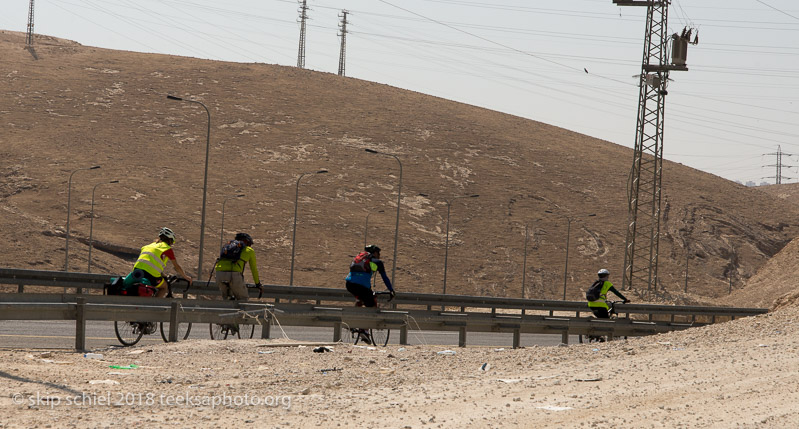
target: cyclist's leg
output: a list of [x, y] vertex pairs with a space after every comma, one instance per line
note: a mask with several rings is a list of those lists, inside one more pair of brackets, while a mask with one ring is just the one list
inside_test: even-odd
[[[609, 319], [608, 308], [602, 307], [590, 307], [591, 310], [595, 317], [601, 319]], [[594, 341], [600, 342], [604, 342], [604, 337], [598, 336], [589, 335], [589, 342]]]
[[227, 299], [231, 293], [231, 289], [230, 285], [231, 283], [232, 275], [237, 273], [222, 271], [216, 271], [215, 274], [217, 285], [222, 295], [222, 299]]
[[228, 286], [230, 295], [237, 301], [248, 301], [248, 293], [246, 285], [244, 279], [243, 273], [231, 272], [230, 275], [230, 281]]
[[372, 293], [371, 289], [359, 284], [351, 282], [346, 282], [346, 287], [349, 292], [357, 298], [359, 302], [361, 302], [363, 306], [370, 307], [374, 307], [376, 304], [373, 293]]

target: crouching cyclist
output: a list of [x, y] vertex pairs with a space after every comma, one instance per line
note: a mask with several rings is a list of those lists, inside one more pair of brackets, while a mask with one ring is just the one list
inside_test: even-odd
[[162, 297], [166, 296], [168, 292], [168, 288], [164, 287], [166, 283], [163, 277], [167, 262], [170, 260], [175, 270], [180, 276], [191, 284], [192, 278], [186, 274], [177, 261], [175, 254], [171, 247], [175, 241], [175, 234], [170, 228], [164, 227], [160, 229], [158, 239], [154, 242], [143, 247], [131, 273], [125, 278], [125, 286], [128, 287], [136, 283], [147, 283], [157, 289], [156, 297]]
[[[610, 318], [609, 310], [610, 308], [607, 303], [607, 295], [610, 291], [623, 300], [623, 303], [628, 303], [631, 301], [618, 291], [609, 280], [609, 271], [606, 269], [600, 269], [598, 272], [598, 278], [589, 290], [587, 294], [588, 302], [588, 306], [596, 318], [606, 319]], [[601, 337], [595, 336], [589, 336], [589, 341], [601, 341]], [[596, 296], [596, 299], [590, 299]]]
[[350, 267], [350, 271], [346, 279], [346, 287], [349, 292], [357, 298], [356, 306], [376, 307], [377, 303], [371, 287], [373, 273], [378, 272], [382, 279], [392, 298], [396, 295], [390, 280], [387, 276], [383, 262], [380, 259], [380, 248], [375, 245], [369, 245], [352, 260]]

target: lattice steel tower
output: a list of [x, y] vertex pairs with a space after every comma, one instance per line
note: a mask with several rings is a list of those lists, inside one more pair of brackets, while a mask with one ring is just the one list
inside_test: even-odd
[[347, 23], [347, 19], [348, 11], [342, 9], [342, 14], [340, 15], [341, 21], [339, 24], [340, 32], [339, 30], [339, 35], [341, 38], [340, 53], [338, 71], [338, 76], [345, 76], [346, 45]]
[[307, 0], [301, 0], [301, 7], [297, 10], [300, 14], [299, 23], [300, 21], [300, 36], [298, 53], [297, 68], [305, 68], [306, 28], [306, 22], [308, 18], [307, 13], [308, 9], [307, 4]]
[[26, 47], [29, 49], [33, 47], [34, 23], [34, 0], [30, 0], [28, 20], [26, 42]]
[[624, 273], [622, 289], [646, 284], [648, 290], [657, 288], [658, 250], [660, 227], [661, 197], [661, 183], [665, 100], [667, 83], [670, 70], [687, 70], [685, 63], [685, 53], [690, 32], [674, 36], [675, 64], [669, 64], [668, 55], [667, 17], [670, 0], [657, 1], [651, 0], [613, 0], [614, 4], [621, 6], [647, 6], [647, 20], [642, 65], [639, 83], [639, 103], [633, 163], [628, 180], [628, 219], [625, 248]]
[[[795, 166], [786, 165], [782, 164], [782, 156], [793, 156], [793, 154], [782, 152], [780, 144], [778, 146], [778, 151], [775, 153], [763, 154], [766, 156], [776, 156], [776, 164], [772, 165], [767, 165], [763, 167], [776, 167], [776, 175], [774, 176], [776, 184], [782, 184], [782, 179], [793, 179], [790, 177], [786, 177], [782, 175], [782, 168], [786, 167], [790, 168]], [[771, 177], [764, 177], [764, 179], [773, 178]]]

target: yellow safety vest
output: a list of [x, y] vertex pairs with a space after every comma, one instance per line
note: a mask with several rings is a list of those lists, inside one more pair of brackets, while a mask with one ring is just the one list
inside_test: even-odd
[[610, 289], [613, 285], [610, 281], [605, 281], [601, 289], [600, 296], [599, 300], [593, 301], [588, 301], [588, 307], [599, 307], [609, 309], [609, 307], [606, 301], [607, 299], [607, 294]]
[[162, 254], [171, 248], [166, 242], [154, 242], [141, 248], [141, 252], [137, 261], [134, 266], [134, 269], [141, 269], [155, 277], [162, 277], [168, 258]]

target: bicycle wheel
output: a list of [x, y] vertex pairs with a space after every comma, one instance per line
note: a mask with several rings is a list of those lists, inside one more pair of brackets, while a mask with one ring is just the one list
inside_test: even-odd
[[235, 337], [240, 339], [240, 332], [234, 329], [232, 325], [222, 324], [210, 324], [210, 335], [212, 340], [223, 340]]
[[369, 332], [370, 337], [372, 340], [373, 345], [385, 347], [389, 341], [390, 333], [390, 329], [370, 329]]
[[[191, 329], [192, 323], [178, 323], [178, 341], [182, 340], [186, 340], [189, 336]], [[169, 342], [168, 339], [169, 332], [170, 322], [160, 322], [160, 330], [161, 336], [164, 342]]]
[[132, 346], [139, 342], [144, 334], [141, 324], [138, 322], [114, 321], [114, 327], [115, 333], [117, 338], [123, 346]]
[[248, 339], [252, 339], [254, 335], [255, 327], [256, 325], [252, 324], [250, 325], [239, 325], [239, 337], [241, 338]]

